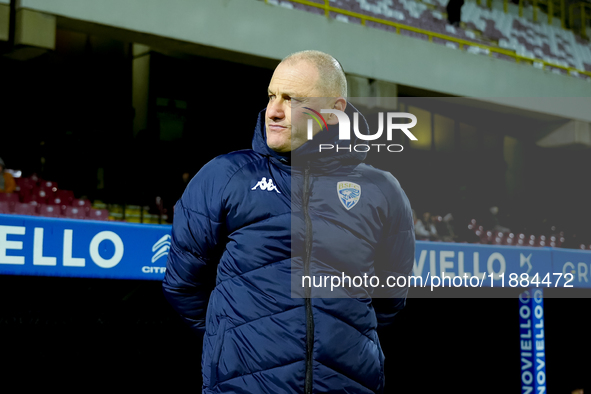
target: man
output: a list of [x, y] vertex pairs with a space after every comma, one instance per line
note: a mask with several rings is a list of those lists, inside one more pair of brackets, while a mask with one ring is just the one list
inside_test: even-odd
[[[194, 330], [204, 334], [202, 359], [203, 393], [382, 393], [384, 386], [384, 358], [375, 329], [391, 323], [394, 316], [405, 304], [407, 288], [341, 287], [334, 298], [316, 298], [330, 294], [330, 289], [319, 289], [304, 285], [301, 279], [306, 275], [317, 277], [327, 273], [354, 275], [369, 273], [382, 277], [410, 274], [414, 258], [414, 228], [408, 199], [393, 176], [361, 163], [366, 153], [342, 151], [325, 154], [318, 152], [318, 143], [338, 141], [337, 118], [333, 113], [324, 115], [325, 125], [315, 123], [312, 130], [313, 139], [308, 141], [306, 123], [310, 112], [325, 109], [352, 111], [346, 100], [346, 80], [340, 64], [329, 55], [316, 51], [303, 51], [288, 56], [277, 67], [268, 87], [269, 101], [266, 110], [259, 113], [252, 149], [221, 155], [205, 165], [191, 181], [175, 208], [171, 245], [163, 287], [164, 294], [175, 309]], [[351, 187], [347, 194], [336, 190], [343, 185]]]
[[0, 193], [13, 193], [16, 189], [16, 184], [12, 174], [5, 171], [5, 165], [4, 161], [0, 157]]
[[464, 0], [449, 0], [446, 9], [448, 16], [448, 22], [452, 25], [456, 27], [460, 27], [461, 19], [461, 9], [464, 4]]

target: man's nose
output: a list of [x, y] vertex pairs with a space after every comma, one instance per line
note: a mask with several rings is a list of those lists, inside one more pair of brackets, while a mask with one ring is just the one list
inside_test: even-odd
[[284, 100], [277, 98], [270, 101], [267, 108], [267, 116], [272, 119], [281, 119], [285, 116], [284, 101]]

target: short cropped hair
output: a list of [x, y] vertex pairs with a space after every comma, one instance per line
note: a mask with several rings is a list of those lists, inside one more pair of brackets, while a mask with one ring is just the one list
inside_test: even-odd
[[320, 51], [314, 50], [306, 50], [293, 53], [285, 57], [281, 62], [287, 64], [294, 64], [300, 61], [307, 61], [311, 63], [317, 68], [319, 75], [319, 89], [327, 95], [327, 97], [338, 96], [347, 97], [347, 83], [344, 71], [340, 63], [332, 56]]

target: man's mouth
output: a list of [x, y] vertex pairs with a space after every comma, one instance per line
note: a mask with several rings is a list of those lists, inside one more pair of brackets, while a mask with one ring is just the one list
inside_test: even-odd
[[268, 127], [269, 130], [272, 131], [278, 132], [283, 131], [287, 129], [287, 127], [277, 124], [269, 124]]

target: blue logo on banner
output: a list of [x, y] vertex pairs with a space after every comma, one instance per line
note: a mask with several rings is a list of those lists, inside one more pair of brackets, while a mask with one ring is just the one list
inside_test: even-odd
[[545, 346], [544, 321], [543, 294], [542, 289], [534, 289], [532, 288], [520, 294], [519, 301], [520, 334], [521, 374], [521, 394], [546, 394]]

